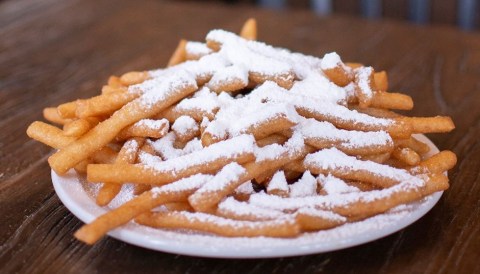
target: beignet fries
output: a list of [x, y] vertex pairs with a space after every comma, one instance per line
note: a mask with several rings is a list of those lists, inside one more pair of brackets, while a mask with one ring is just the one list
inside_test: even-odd
[[295, 53], [255, 41], [257, 36], [256, 21], [252, 18], [244, 24], [240, 36], [223, 30], [210, 30], [204, 42], [181, 40], [165, 69], [128, 72], [119, 77], [111, 76], [98, 96], [65, 103], [56, 107], [45, 108], [44, 117], [50, 122], [63, 125], [63, 129], [38, 121], [31, 124], [26, 132], [30, 137], [58, 150], [48, 160], [52, 170], [61, 175], [74, 168], [90, 182], [103, 184], [95, 200], [99, 206], [107, 206], [121, 190], [123, 184], [135, 184], [134, 198], [85, 225], [75, 233], [75, 238], [92, 245], [112, 229], [132, 221], [148, 226], [164, 229], [186, 229], [228, 237], [297, 237], [304, 233], [332, 228], [381, 214], [399, 205], [410, 203], [449, 187], [448, 179], [444, 173], [454, 167], [457, 158], [453, 152], [444, 151], [427, 158], [429, 147], [411, 134], [448, 132], [454, 129], [453, 121], [447, 116], [425, 117], [409, 117], [391, 111], [413, 109], [412, 97], [404, 94], [388, 92], [388, 73], [357, 63], [344, 63], [337, 53], [329, 53], [321, 58]]

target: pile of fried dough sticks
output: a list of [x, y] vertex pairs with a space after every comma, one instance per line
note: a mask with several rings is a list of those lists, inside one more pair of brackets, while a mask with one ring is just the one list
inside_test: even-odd
[[308, 232], [329, 229], [384, 213], [397, 206], [419, 200], [435, 192], [447, 189], [449, 185], [446, 172], [456, 164], [456, 154], [445, 150], [426, 159], [430, 147], [416, 138], [414, 134], [450, 132], [455, 126], [449, 117], [407, 117], [393, 111], [413, 109], [413, 100], [405, 94], [388, 92], [387, 73], [356, 63], [344, 63], [336, 53], [327, 53], [321, 58], [295, 53], [256, 41], [256, 20], [250, 19], [244, 25], [239, 35], [221, 30], [213, 30], [208, 33], [205, 43], [181, 40], [166, 68], [140, 72], [128, 72], [119, 77], [111, 76], [99, 96], [69, 102], [43, 110], [45, 119], [64, 128], [37, 121], [29, 126], [27, 133], [30, 137], [56, 149], [48, 161], [54, 171], [61, 175], [73, 168], [91, 183], [102, 183], [95, 200], [99, 206], [106, 206], [127, 188], [134, 191], [133, 198], [85, 225], [74, 234], [76, 238], [88, 244], [94, 243], [111, 230], [133, 220], [143, 225], [165, 229], [185, 229], [227, 237], [296, 237]]

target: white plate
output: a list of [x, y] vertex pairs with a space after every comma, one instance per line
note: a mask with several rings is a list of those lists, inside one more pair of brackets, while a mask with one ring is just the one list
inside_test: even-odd
[[[154, 229], [136, 224], [132, 222], [110, 232], [110, 236], [125, 242], [150, 249], [172, 253], [205, 257], [228, 258], [260, 258], [293, 256], [311, 254], [332, 251], [363, 244], [386, 236], [398, 231], [416, 221], [424, 215], [437, 203], [443, 192], [438, 192], [422, 200], [405, 206], [400, 206], [388, 212], [357, 223], [350, 223], [330, 230], [308, 233], [293, 239], [275, 239], [262, 237], [258, 238], [227, 238], [195, 233]], [[55, 190], [60, 199], [69, 210], [82, 221], [88, 223], [111, 208], [97, 206], [92, 194], [96, 189], [90, 184], [86, 183], [73, 170], [61, 177], [52, 171], [52, 179]], [[431, 148], [430, 154], [437, 153], [438, 149], [429, 139], [422, 135], [417, 135], [418, 139], [428, 144]], [[111, 203], [115, 207], [122, 203], [121, 199], [116, 199]], [[127, 187], [121, 191], [132, 191]]]

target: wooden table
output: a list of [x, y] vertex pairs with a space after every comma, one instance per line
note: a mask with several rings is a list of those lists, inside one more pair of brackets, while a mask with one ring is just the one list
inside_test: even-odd
[[[40, 1], [20, 0], [0, 3], [0, 225], [0, 273], [24, 272], [65, 273], [69, 272], [102, 273], [136, 272], [245, 273], [293, 272], [360, 273], [479, 273], [480, 237], [480, 36], [445, 27], [420, 27], [392, 21], [369, 22], [347, 17], [320, 18], [309, 12], [276, 12], [247, 8], [236, 8], [188, 3], [165, 3], [161, 1], [66, 1], [50, 0]], [[25, 130], [28, 124], [41, 118], [41, 109], [80, 97], [88, 97], [97, 94], [109, 75], [164, 66], [180, 38], [202, 40], [209, 29], [218, 28], [237, 31], [245, 19], [252, 16], [259, 20], [260, 39], [271, 44], [319, 56], [335, 50], [346, 60], [361, 62], [389, 72], [391, 90], [410, 94], [417, 103], [412, 115], [427, 116], [439, 114], [452, 116], [457, 127], [452, 133], [428, 136], [442, 149], [451, 149], [457, 153], [460, 162], [450, 174], [451, 186], [431, 212], [411, 226], [385, 238], [360, 246], [323, 254], [279, 259], [233, 260], [196, 258], [163, 253], [136, 247], [107, 237], [92, 247], [76, 241], [71, 234], [83, 224], [62, 205], [52, 187], [47, 159], [53, 150], [26, 137]]]

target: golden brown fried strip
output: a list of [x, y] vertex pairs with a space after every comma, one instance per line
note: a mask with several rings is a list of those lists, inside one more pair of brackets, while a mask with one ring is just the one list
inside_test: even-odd
[[347, 71], [344, 66], [340, 65], [339, 65], [334, 68], [328, 69], [324, 69], [323, 71], [325, 74], [329, 79], [331, 81], [337, 85], [343, 87], [347, 86], [350, 83], [354, 80], [354, 76], [351, 72], [351, 70]]
[[365, 155], [358, 155], [357, 158], [367, 161], [372, 161], [378, 163], [383, 163], [387, 161], [390, 157], [391, 156], [391, 152], [386, 152], [384, 153], [375, 154]]
[[114, 139], [119, 132], [125, 127], [142, 119], [150, 117], [159, 112], [183, 98], [192, 93], [197, 89], [197, 85], [183, 83], [175, 87], [170, 96], [164, 100], [154, 105], [148, 109], [144, 109], [142, 101], [138, 100], [132, 102], [128, 104], [91, 130], [75, 142], [66, 147], [60, 151], [52, 155], [49, 159], [50, 166], [59, 174], [63, 174], [76, 164], [104, 146]]
[[117, 93], [123, 93], [128, 91], [128, 90], [125, 86], [115, 87], [117, 86], [113, 87], [108, 85], [106, 85], [102, 87], [101, 95], [107, 95]]
[[142, 214], [135, 219], [138, 223], [152, 227], [163, 228], [181, 228], [207, 232], [226, 237], [258, 237], [262, 236], [267, 237], [293, 237], [299, 234], [300, 229], [297, 223], [291, 219], [281, 219], [273, 221], [261, 221], [257, 222], [233, 220], [204, 213], [193, 213], [173, 211], [171, 212], [159, 212]]
[[256, 19], [252, 18], [249, 18], [244, 24], [240, 32], [240, 37], [241, 37], [248, 40], [256, 40], [257, 38], [257, 24]]
[[190, 196], [188, 200], [194, 209], [201, 212], [210, 212], [214, 211], [217, 204], [225, 197], [233, 193], [236, 188], [245, 182], [253, 179], [269, 170], [275, 170], [290, 162], [304, 157], [308, 152], [306, 148], [294, 153], [284, 153], [282, 156], [275, 159], [269, 159], [261, 161], [250, 162], [243, 165], [244, 171], [236, 178], [225, 184], [224, 188], [214, 191], [200, 191], [201, 189]]
[[256, 142], [259, 147], [262, 147], [276, 143], [279, 144], [284, 144], [288, 139], [289, 138], [285, 136], [280, 134], [272, 134], [270, 135], [260, 139]]
[[180, 109], [176, 106], [171, 106], [154, 117], [158, 119], [164, 118], [167, 119], [170, 123], [174, 123], [179, 117], [184, 116], [189, 116], [191, 117], [198, 122], [201, 122], [205, 116], [208, 120], [214, 120], [215, 114], [218, 109], [213, 111], [214, 112], [208, 112], [204, 110], [200, 109], [192, 109], [190, 110]]
[[413, 133], [440, 133], [449, 132], [455, 128], [455, 126], [451, 118], [447, 116], [437, 116], [433, 117], [407, 117], [397, 118], [409, 123], [412, 127]]
[[[217, 150], [227, 143], [219, 143], [209, 148], [159, 163], [159, 168], [154, 168], [142, 165], [88, 165], [88, 175], [87, 180], [95, 182], [99, 182], [106, 181], [120, 183], [129, 182], [133, 183], [159, 185], [163, 185], [194, 174], [200, 173], [207, 174], [214, 173], [224, 166], [232, 162], [236, 162], [241, 164], [253, 161], [255, 158], [253, 151], [239, 151], [238, 153], [220, 154], [216, 157], [211, 157], [202, 161], [189, 161], [195, 157], [201, 157], [210, 152]], [[240, 139], [231, 139], [230, 143]]]
[[27, 129], [27, 134], [29, 137], [47, 145], [53, 148], [59, 149], [64, 147], [71, 143], [77, 139], [76, 137], [65, 136], [62, 130], [56, 127], [40, 121], [34, 121]]
[[73, 102], [69, 102], [59, 105], [57, 108], [58, 114], [61, 118], [68, 119], [72, 119], [77, 117], [76, 114], [76, 101], [71, 101]]
[[109, 77], [108, 82], [107, 82], [109, 87], [116, 88], [121, 88], [126, 86], [121, 82], [121, 78], [113, 75]]
[[380, 108], [390, 109], [403, 110], [411, 110], [414, 105], [413, 101], [411, 97], [407, 95], [399, 93], [381, 92], [375, 92], [370, 103], [369, 107]]
[[420, 162], [417, 167], [410, 168], [410, 171], [415, 174], [427, 172], [434, 173], [443, 173], [453, 168], [457, 162], [457, 158], [454, 152], [448, 150], [444, 150], [432, 156], [431, 157]]
[[48, 121], [56, 124], [63, 125], [71, 121], [71, 119], [68, 119], [63, 117], [58, 114], [57, 108], [53, 107], [48, 107], [50, 108], [44, 108], [43, 111], [43, 117]]
[[133, 71], [123, 74], [120, 78], [120, 83], [125, 86], [127, 86], [141, 83], [150, 78], [150, 76], [148, 72], [146, 71]]
[[140, 93], [126, 92], [124, 93], [115, 93], [107, 94], [96, 96], [86, 100], [76, 100], [76, 116], [82, 118], [94, 116], [110, 115], [117, 110], [129, 102], [132, 101], [140, 96]]
[[183, 39], [181, 39], [177, 47], [174, 52], [170, 58], [168, 62], [167, 67], [170, 67], [181, 63], [186, 61], [186, 49], [185, 51], [187, 40]]
[[100, 122], [100, 119], [96, 117], [89, 117], [85, 118], [81, 118], [77, 119], [65, 124], [63, 128], [63, 131], [66, 136], [78, 137], [83, 135]]
[[397, 146], [409, 148], [421, 155], [428, 153], [430, 151], [430, 147], [426, 144], [420, 141], [413, 137], [411, 137], [407, 139], [398, 139], [394, 141]]
[[385, 71], [381, 71], [379, 72], [375, 72], [374, 75], [374, 81], [376, 89], [376, 90], [381, 91], [387, 91], [388, 89], [388, 77], [386, 72]]
[[381, 118], [396, 118], [401, 117], [403, 116], [399, 114], [394, 112], [387, 109], [379, 108], [375, 108], [371, 107], [367, 108], [361, 108], [355, 105], [352, 105], [348, 107], [361, 113], [367, 114], [374, 117]]
[[396, 147], [392, 152], [391, 156], [410, 166], [416, 165], [420, 162], [421, 158], [415, 151], [409, 148], [406, 148]]
[[[142, 146], [145, 140], [142, 138], [133, 138], [133, 139], [126, 141], [117, 156], [114, 164], [133, 164], [136, 160], [139, 147]], [[118, 184], [112, 184], [105, 181], [96, 198], [96, 203], [101, 206], [104, 206], [110, 203], [121, 190], [122, 185]]]
[[323, 212], [319, 210], [311, 209], [300, 209], [296, 212], [295, 217], [297, 222], [300, 226], [303, 231], [315, 231], [329, 229], [346, 223], [347, 219], [341, 216], [331, 212], [327, 211], [328, 212]]
[[342, 129], [350, 130], [369, 131], [378, 131], [382, 130], [386, 131], [394, 138], [409, 138], [412, 133], [412, 129], [411, 120], [406, 120], [402, 118], [396, 118], [388, 119], [392, 122], [387, 125], [364, 123], [360, 121], [354, 122], [348, 120], [341, 117], [334, 116], [330, 114], [322, 113], [318, 111], [300, 106], [296, 107], [296, 109], [299, 114], [307, 118], [313, 118], [319, 121], [326, 121], [332, 123], [336, 127]]
[[276, 83], [277, 85], [286, 89], [290, 89], [293, 85], [295, 77], [295, 75], [293, 72], [289, 72], [280, 74], [270, 75], [250, 71], [249, 74], [249, 81], [257, 85], [261, 84], [267, 81], [272, 81]]
[[[174, 202], [179, 202], [186, 201], [187, 197], [196, 190], [199, 186], [192, 184], [192, 187], [183, 187], [175, 190], [170, 188], [163, 188], [163, 190], [153, 191], [148, 191], [136, 197], [117, 208], [112, 210], [97, 218], [92, 222], [83, 226], [75, 234], [75, 238], [88, 244], [93, 244], [106, 234], [106, 233], [114, 228], [124, 224], [128, 222], [140, 214], [148, 211], [163, 204]], [[197, 176], [191, 179], [201, 180], [205, 180], [206, 177]]]
[[447, 177], [442, 174], [433, 174], [427, 179], [424, 187], [418, 188], [411, 188], [394, 192], [390, 195], [380, 198], [352, 203], [346, 206], [338, 206], [332, 209], [335, 212], [344, 216], [348, 216], [350, 221], [356, 221], [370, 217], [385, 212], [390, 209], [401, 204], [407, 204], [420, 199], [436, 192], [446, 190], [449, 186]]
[[119, 141], [134, 137], [146, 137], [158, 139], [164, 136], [168, 133], [169, 125], [168, 120], [159, 120], [143, 119], [136, 123], [125, 128], [119, 132], [116, 138]]

